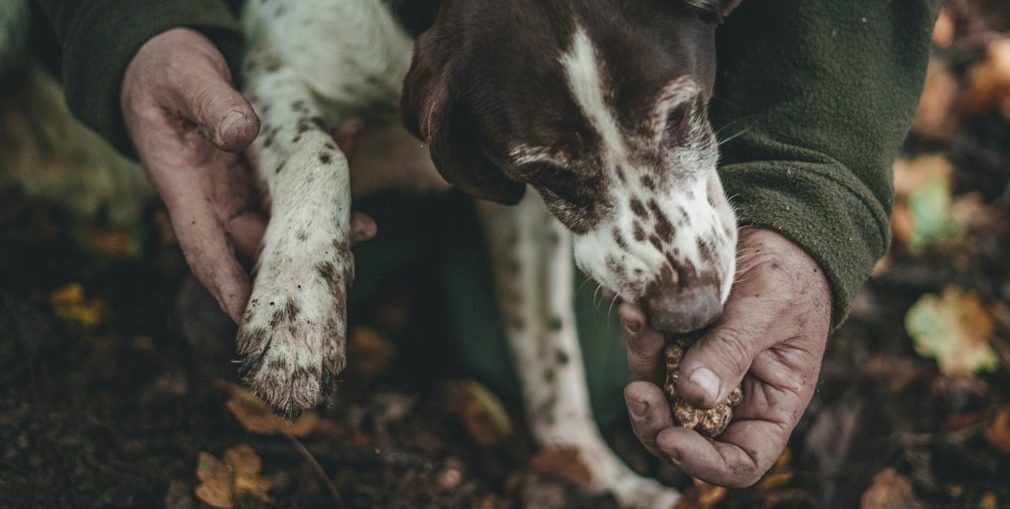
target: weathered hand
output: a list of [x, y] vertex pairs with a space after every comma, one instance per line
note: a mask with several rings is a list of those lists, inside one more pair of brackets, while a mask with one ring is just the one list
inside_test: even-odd
[[[214, 296], [227, 314], [237, 322], [246, 304], [250, 291], [249, 277], [234, 255], [236, 251], [250, 260], [255, 257], [267, 223], [258, 210], [258, 198], [253, 188], [251, 172], [241, 152], [255, 140], [259, 130], [259, 120], [249, 103], [232, 85], [231, 75], [224, 58], [209, 40], [193, 30], [180, 28], [166, 31], [152, 38], [142, 46], [125, 71], [120, 98], [124, 120], [141, 162], [167, 207], [181, 248], [192, 271]], [[356, 214], [352, 219], [352, 243], [375, 235], [375, 223], [365, 216]]]
[[678, 392], [697, 407], [711, 408], [742, 382], [744, 401], [735, 411], [733, 423], [713, 442], [690, 430], [673, 426], [670, 409], [662, 389], [664, 336], [648, 327], [644, 313], [626, 303], [618, 309], [627, 340], [628, 360], [635, 381], [624, 390], [630, 418], [637, 437], [653, 454], [670, 461], [689, 474], [711, 483], [738, 488], [753, 484], [773, 465], [810, 401], [816, 385], [831, 322], [831, 292], [819, 265], [791, 241], [770, 230], [748, 229], [740, 232], [738, 277], [720, 321], [690, 349], [683, 360]]

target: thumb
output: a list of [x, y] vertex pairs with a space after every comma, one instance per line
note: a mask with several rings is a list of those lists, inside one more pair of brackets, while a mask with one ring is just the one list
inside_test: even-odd
[[749, 369], [755, 357], [762, 349], [759, 341], [753, 335], [738, 328], [732, 323], [723, 323], [708, 333], [688, 349], [681, 364], [681, 374], [677, 387], [678, 393], [693, 405], [705, 409], [712, 408], [727, 398], [732, 390], [738, 386]]
[[260, 125], [258, 117], [245, 97], [233, 88], [227, 76], [214, 70], [194, 78], [197, 83], [187, 89], [191, 91], [185, 99], [184, 105], [188, 112], [188, 117], [198, 125], [201, 131], [214, 145], [223, 150], [233, 152], [241, 151], [250, 145], [259, 133]]

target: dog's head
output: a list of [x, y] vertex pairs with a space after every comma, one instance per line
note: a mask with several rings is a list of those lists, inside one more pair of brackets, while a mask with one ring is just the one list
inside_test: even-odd
[[540, 1], [442, 1], [433, 25], [417, 39], [413, 64], [405, 82], [403, 107], [407, 126], [428, 143], [435, 164], [446, 179], [464, 191], [479, 198], [511, 204], [519, 201], [528, 183], [538, 191], [554, 215], [573, 232], [576, 261], [582, 270], [606, 287], [647, 310], [654, 326], [669, 332], [686, 332], [705, 326], [719, 315], [734, 278], [737, 225], [716, 172], [717, 142], [706, 115], [713, 87], [715, 66], [714, 28], [740, 0], [600, 0]]

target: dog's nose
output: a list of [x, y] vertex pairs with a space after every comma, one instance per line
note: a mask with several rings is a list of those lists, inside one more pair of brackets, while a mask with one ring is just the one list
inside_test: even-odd
[[653, 291], [645, 296], [643, 302], [651, 327], [659, 331], [671, 334], [681, 334], [696, 331], [714, 322], [722, 314], [722, 305], [719, 296], [719, 289], [715, 284], [681, 289], [675, 288], [664, 288]]

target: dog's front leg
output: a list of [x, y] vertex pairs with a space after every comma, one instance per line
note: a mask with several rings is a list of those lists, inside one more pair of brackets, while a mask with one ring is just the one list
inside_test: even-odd
[[611, 491], [625, 508], [671, 508], [679, 496], [677, 491], [645, 478], [630, 470], [605, 442], [596, 425], [591, 410], [581, 350], [577, 334], [574, 307], [574, 270], [572, 258], [571, 235], [549, 212], [538, 194], [530, 190], [516, 207], [507, 207], [485, 203], [481, 205], [481, 214], [489, 244], [500, 310], [504, 319], [509, 347], [522, 384], [526, 414], [534, 436], [542, 446], [568, 445], [578, 449], [583, 463], [592, 474], [591, 489]]
[[[319, 403], [345, 365], [346, 292], [353, 278], [354, 266], [350, 248], [349, 225], [351, 200], [347, 158], [332, 139], [329, 126], [337, 119], [328, 119], [301, 76], [284, 66], [264, 66], [247, 75], [247, 93], [262, 120], [262, 132], [248, 154], [269, 199], [270, 219], [257, 264], [251, 298], [240, 324], [238, 351], [243, 360], [241, 370], [252, 389], [282, 415], [292, 416]], [[265, 49], [253, 50], [249, 58], [270, 59]]]

